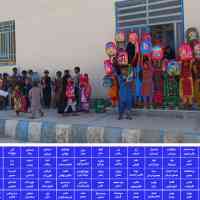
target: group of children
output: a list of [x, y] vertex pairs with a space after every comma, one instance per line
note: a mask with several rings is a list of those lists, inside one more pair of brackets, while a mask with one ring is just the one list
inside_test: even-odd
[[187, 42], [184, 42], [180, 47], [176, 57], [169, 48], [164, 48], [161, 40], [155, 40], [153, 45], [150, 33], [143, 33], [140, 39], [136, 32], [129, 33], [128, 42], [126, 40], [125, 33], [122, 32], [116, 33], [115, 42], [110, 42], [106, 44], [106, 53], [110, 58], [104, 61], [104, 66], [106, 75], [104, 77], [104, 84], [108, 89], [108, 95], [113, 106], [118, 105], [119, 113], [119, 119], [121, 120], [126, 112], [127, 119], [132, 119], [130, 114], [133, 107], [144, 108], [178, 108], [180, 107], [185, 109], [200, 108], [200, 41], [197, 33], [190, 33], [195, 30], [193, 29], [188, 32]]
[[42, 108], [48, 109], [52, 107], [57, 108], [58, 113], [62, 114], [69, 113], [74, 114], [78, 112], [89, 112], [90, 104], [90, 99], [92, 91], [88, 74], [81, 74], [79, 67], [74, 67], [74, 76], [71, 75], [69, 70], [65, 70], [63, 76], [61, 71], [56, 71], [56, 78], [52, 79], [49, 75], [49, 71], [45, 69], [44, 74], [41, 78], [37, 72], [33, 72], [33, 70], [25, 71], [22, 71], [20, 75], [17, 68], [13, 68], [13, 72], [11, 76], [6, 73], [0, 76], [0, 103], [1, 109], [5, 109], [9, 107], [13, 108], [18, 117], [20, 113], [31, 113], [31, 118], [35, 118], [38, 111], [41, 117], [44, 115]]

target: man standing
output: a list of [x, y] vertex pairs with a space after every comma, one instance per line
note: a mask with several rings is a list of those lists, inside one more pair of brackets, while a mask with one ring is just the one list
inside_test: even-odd
[[78, 66], [77, 65], [74, 69], [75, 76], [74, 77], [75, 94], [77, 104], [76, 105], [76, 111], [79, 112], [80, 110], [80, 95], [81, 97], [80, 93], [81, 95], [80, 86], [80, 67]]

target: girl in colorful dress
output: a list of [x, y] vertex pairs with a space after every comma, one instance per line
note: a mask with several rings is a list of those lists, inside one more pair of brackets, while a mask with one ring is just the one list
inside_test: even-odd
[[90, 102], [91, 93], [92, 91], [89, 79], [88, 74], [85, 74], [81, 76], [80, 79], [81, 95], [81, 111], [88, 112], [89, 112]]
[[58, 108], [59, 106], [60, 101], [63, 90], [63, 84], [62, 73], [61, 71], [57, 71], [56, 73], [56, 77], [54, 83], [54, 99], [55, 107]]
[[65, 112], [70, 113], [75, 113], [77, 111], [76, 108], [77, 103], [75, 94], [75, 90], [74, 81], [71, 79], [69, 79], [67, 83], [66, 90], [65, 94], [67, 99], [67, 105], [65, 109]]
[[22, 104], [22, 94], [20, 90], [20, 86], [18, 84], [17, 87], [16, 85], [12, 94], [13, 101], [14, 105], [14, 109], [16, 113], [17, 116], [19, 116], [20, 112], [22, 112], [23, 109], [21, 108], [23, 107]]
[[32, 87], [31, 82], [29, 78], [26, 78], [24, 82], [24, 84], [21, 90], [22, 91], [23, 99], [24, 103], [26, 100], [26, 107], [24, 108], [27, 113], [28, 111], [29, 106], [30, 107], [29, 92], [30, 91]]

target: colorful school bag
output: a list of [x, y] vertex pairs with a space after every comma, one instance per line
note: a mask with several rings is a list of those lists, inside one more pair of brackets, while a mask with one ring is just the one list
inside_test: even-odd
[[180, 46], [179, 50], [179, 54], [181, 62], [182, 61], [188, 61], [192, 60], [193, 56], [193, 54], [192, 49], [188, 43], [184, 43]]
[[148, 32], [143, 32], [142, 35], [142, 40], [152, 40], [151, 34]]
[[104, 62], [104, 67], [106, 75], [111, 75], [113, 72], [113, 67], [112, 63], [110, 59], [106, 60]]
[[118, 60], [118, 64], [121, 65], [127, 65], [128, 63], [128, 55], [126, 51], [122, 50], [121, 49], [118, 53], [117, 60]]
[[115, 35], [115, 41], [118, 42], [125, 42], [125, 33], [123, 32], [117, 32]]
[[142, 41], [141, 44], [140, 49], [141, 53], [143, 56], [147, 56], [150, 57], [152, 52], [152, 44], [151, 40], [147, 39], [146, 39]]
[[200, 60], [200, 41], [197, 41], [194, 45], [194, 55], [195, 59]]
[[176, 76], [180, 75], [181, 70], [181, 66], [180, 65], [177, 61], [173, 60], [171, 62], [170, 60], [167, 66], [167, 71], [170, 76]]
[[135, 52], [138, 53], [139, 53], [139, 38], [136, 32], [130, 32], [129, 35], [129, 43], [133, 44], [134, 46], [135, 44]]
[[129, 42], [131, 42], [133, 44], [137, 44], [139, 42], [139, 38], [136, 32], [130, 32], [129, 35]]
[[157, 45], [158, 46], [154, 46], [152, 49], [152, 60], [157, 61], [159, 61], [163, 59], [164, 55], [164, 53], [162, 47]]
[[106, 54], [110, 57], [115, 56], [117, 53], [117, 48], [115, 43], [113, 42], [108, 42], [107, 44], [106, 42], [105, 48]]
[[112, 76], [108, 75], [105, 75], [103, 78], [103, 87], [107, 88], [111, 88], [113, 85], [113, 81]]
[[197, 29], [194, 27], [190, 27], [192, 28], [188, 28], [186, 32], [186, 38], [188, 43], [191, 44], [195, 41], [199, 40], [199, 33]]

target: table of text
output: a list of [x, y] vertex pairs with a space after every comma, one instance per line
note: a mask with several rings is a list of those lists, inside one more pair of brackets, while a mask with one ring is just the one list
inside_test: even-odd
[[0, 148], [0, 199], [3, 200], [200, 200], [200, 147], [139, 147], [129, 146], [125, 147], [111, 146], [86, 146], [67, 147], [45, 146], [38, 147], [34, 146], [6, 146]]

